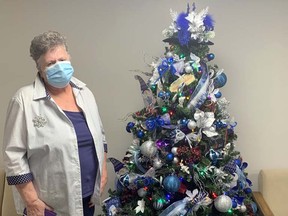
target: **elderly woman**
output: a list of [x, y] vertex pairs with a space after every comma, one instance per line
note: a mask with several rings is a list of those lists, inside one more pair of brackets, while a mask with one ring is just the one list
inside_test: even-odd
[[65, 38], [57, 32], [49, 31], [35, 37], [31, 42], [30, 53], [35, 62], [38, 73], [33, 84], [21, 88], [11, 99], [8, 109], [4, 135], [4, 158], [7, 180], [9, 185], [15, 185], [17, 189], [13, 190], [16, 209], [18, 213], [23, 214], [24, 208], [27, 215], [31, 216], [56, 215], [52, 213], [62, 216], [89, 216], [94, 214], [94, 204], [98, 201], [107, 181], [106, 157], [107, 149], [104, 132], [95, 99], [92, 93], [83, 82], [72, 76], [74, 71], [71, 65]]

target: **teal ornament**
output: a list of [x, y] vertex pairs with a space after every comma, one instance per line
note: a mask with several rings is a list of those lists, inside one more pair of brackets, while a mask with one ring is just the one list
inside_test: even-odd
[[181, 182], [180, 181], [178, 177], [174, 175], [172, 175], [165, 177], [165, 179], [163, 181], [163, 185], [166, 191], [173, 193], [178, 191], [180, 187]]
[[163, 208], [163, 201], [164, 200], [160, 199], [158, 200], [157, 200], [153, 202], [153, 206], [155, 210], [159, 210]]
[[225, 73], [222, 73], [220, 74], [216, 77], [214, 79], [214, 88], [219, 88], [223, 87], [226, 83], [227, 81], [227, 77]]

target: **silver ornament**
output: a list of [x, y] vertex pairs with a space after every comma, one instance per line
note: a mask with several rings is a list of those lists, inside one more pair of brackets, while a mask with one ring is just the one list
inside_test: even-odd
[[178, 147], [172, 147], [171, 151], [174, 155], [178, 155], [177, 154]]
[[178, 157], [174, 157], [173, 160], [173, 164], [178, 164], [180, 160], [179, 159]]
[[157, 158], [153, 160], [153, 167], [156, 169], [160, 169], [163, 165], [162, 161], [158, 158]]
[[189, 120], [187, 124], [187, 127], [192, 130], [196, 128], [197, 125], [195, 121], [191, 120]]
[[240, 206], [239, 211], [243, 213], [246, 212], [247, 208], [245, 205], [241, 205], [243, 206]]
[[167, 58], [172, 57], [173, 57], [173, 53], [171, 52], [167, 52], [166, 55]]
[[185, 67], [185, 71], [186, 73], [190, 73], [193, 72], [193, 68], [189, 65]]
[[214, 201], [214, 205], [215, 207], [218, 211], [223, 213], [228, 211], [228, 210], [232, 208], [232, 201], [230, 197], [225, 195], [221, 195], [217, 197]]
[[139, 197], [143, 197], [146, 196], [147, 192], [144, 188], [139, 188], [141, 189], [138, 189], [137, 193]]
[[157, 148], [154, 141], [148, 140], [149, 141], [145, 141], [140, 147], [140, 150], [143, 155], [150, 158], [154, 156], [155, 156], [156, 152], [157, 152]]

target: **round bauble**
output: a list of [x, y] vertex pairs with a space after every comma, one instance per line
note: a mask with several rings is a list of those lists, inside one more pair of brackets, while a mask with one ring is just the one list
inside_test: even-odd
[[163, 208], [163, 201], [164, 200], [160, 199], [158, 200], [157, 200], [153, 202], [153, 206], [155, 210], [159, 210]]
[[129, 133], [131, 133], [131, 129], [134, 127], [135, 123], [131, 122], [129, 122], [126, 127], [126, 131]]
[[246, 194], [251, 194], [252, 193], [252, 189], [250, 188], [245, 188], [244, 191]]
[[220, 74], [216, 77], [214, 79], [214, 88], [219, 88], [223, 87], [226, 83], [227, 81], [227, 77], [225, 73], [222, 73]]
[[246, 212], [247, 208], [245, 205], [241, 205], [239, 209], [239, 211], [243, 213]]
[[157, 148], [154, 141], [148, 140], [149, 141], [145, 141], [140, 147], [140, 150], [143, 155], [150, 158], [154, 156], [155, 156], [156, 152], [157, 152]]
[[177, 154], [178, 147], [172, 147], [171, 151], [174, 155], [178, 155]]
[[219, 91], [215, 94], [214, 94], [216, 98], [220, 98], [222, 95], [223, 94]]
[[192, 73], [193, 72], [193, 68], [189, 65], [185, 67], [185, 72], [188, 73]]
[[171, 52], [167, 52], [166, 55], [167, 58], [173, 57], [173, 53]]
[[215, 57], [216, 56], [212, 53], [208, 53], [210, 54], [207, 54], [207, 59], [210, 61], [214, 59]]
[[214, 201], [214, 205], [215, 207], [218, 211], [223, 213], [228, 211], [228, 210], [232, 208], [232, 201], [230, 197], [225, 195], [221, 195], [217, 197]]
[[166, 191], [170, 192], [174, 193], [172, 192], [177, 192], [179, 190], [181, 182], [180, 181], [178, 177], [174, 175], [172, 175], [165, 177], [165, 179], [163, 181], [163, 185]]
[[197, 125], [195, 121], [191, 120], [189, 120], [187, 124], [187, 127], [191, 130], [195, 129]]
[[147, 191], [143, 188], [141, 188], [137, 190], [137, 193], [139, 197], [145, 197], [147, 193]]
[[169, 162], [173, 161], [174, 157], [174, 154], [172, 153], [168, 153], [166, 156], [166, 160]]
[[137, 137], [141, 139], [142, 138], [143, 138], [145, 134], [144, 133], [142, 130], [138, 130], [140, 131], [137, 131]]
[[174, 163], [172, 164], [178, 164], [180, 161], [178, 157], [174, 157], [172, 162]]

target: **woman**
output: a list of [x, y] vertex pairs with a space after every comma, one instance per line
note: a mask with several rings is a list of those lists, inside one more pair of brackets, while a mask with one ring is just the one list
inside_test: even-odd
[[92, 93], [83, 82], [73, 77], [73, 70], [67, 48], [66, 40], [59, 32], [49, 31], [35, 37], [31, 42], [30, 51], [31, 56], [36, 63], [38, 73], [34, 83], [19, 90], [11, 100], [8, 109], [4, 135], [4, 158], [7, 180], [9, 185], [15, 185], [14, 195], [15, 205], [18, 213], [23, 213], [24, 208], [27, 216], [43, 216], [45, 211], [52, 211], [61, 216], [89, 216], [94, 214], [94, 204], [98, 202], [107, 182], [107, 175], [106, 160], [107, 146], [103, 129], [96, 102]]

